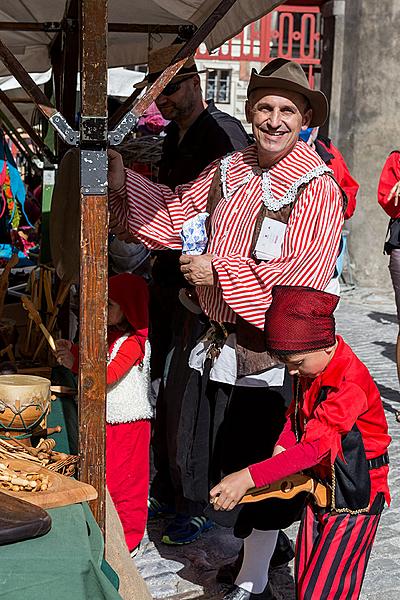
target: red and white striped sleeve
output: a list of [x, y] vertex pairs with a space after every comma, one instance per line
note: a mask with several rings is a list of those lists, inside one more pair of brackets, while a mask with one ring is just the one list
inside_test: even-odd
[[208, 194], [218, 161], [216, 161], [204, 169], [197, 179], [192, 182], [179, 186], [173, 191], [167, 186], [153, 183], [148, 179], [131, 170], [126, 169], [126, 179], [125, 186], [116, 192], [110, 192], [110, 209], [124, 228], [151, 249], [163, 249], [167, 248], [179, 250], [183, 246], [179, 235], [184, 221], [206, 210]]
[[343, 221], [342, 198], [337, 186], [328, 175], [315, 178], [305, 189], [294, 206], [289, 219], [282, 249], [281, 257], [265, 262], [257, 263], [251, 258], [235, 254], [222, 257], [215, 257], [212, 262], [218, 278], [224, 300], [236, 313], [259, 328], [263, 330], [265, 313], [271, 302], [271, 290], [276, 285], [296, 285], [307, 286], [322, 290], [326, 287], [334, 272]]

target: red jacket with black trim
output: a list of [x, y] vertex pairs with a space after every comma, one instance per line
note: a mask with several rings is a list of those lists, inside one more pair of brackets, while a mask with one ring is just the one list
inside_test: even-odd
[[[315, 379], [300, 377], [299, 386], [299, 411], [301, 434], [300, 442], [296, 443], [294, 418], [295, 406], [295, 398], [288, 410], [286, 423], [277, 444], [284, 447], [286, 451], [272, 458], [250, 466], [249, 470], [256, 486], [261, 487], [279, 479], [311, 467], [321, 477], [329, 476], [331, 465], [337, 456], [342, 457], [341, 441], [343, 436], [351, 431], [352, 427], [356, 424], [362, 436], [367, 459], [376, 458], [386, 452], [391, 439], [388, 433], [387, 423], [380, 394], [367, 368], [358, 358], [340, 336], [337, 336], [338, 345], [332, 359], [324, 371]], [[378, 492], [383, 492], [389, 505], [390, 497], [387, 479], [388, 473], [388, 465], [369, 471], [371, 480], [371, 503]], [[314, 407], [322, 387], [331, 388], [325, 400], [315, 408]]]

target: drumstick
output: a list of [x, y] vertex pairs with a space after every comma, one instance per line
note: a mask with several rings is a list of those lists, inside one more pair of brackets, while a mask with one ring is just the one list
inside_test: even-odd
[[33, 321], [38, 325], [53, 351], [56, 352], [56, 346], [54, 340], [52, 336], [47, 329], [43, 324], [39, 313], [35, 307], [30, 299], [26, 296], [22, 296], [21, 300], [24, 307], [28, 312]]

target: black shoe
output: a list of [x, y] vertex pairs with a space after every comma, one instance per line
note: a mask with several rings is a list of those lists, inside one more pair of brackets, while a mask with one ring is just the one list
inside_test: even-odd
[[243, 562], [244, 551], [242, 546], [236, 558], [233, 562], [223, 565], [218, 569], [216, 576], [216, 581], [219, 583], [233, 586]]
[[269, 582], [262, 593], [256, 594], [248, 591], [236, 585], [235, 585], [227, 592], [223, 596], [222, 600], [276, 600], [271, 588]]
[[270, 562], [270, 568], [273, 569], [286, 565], [293, 559], [295, 555], [294, 546], [293, 542], [289, 538], [284, 532], [280, 530], [278, 536], [276, 546]]

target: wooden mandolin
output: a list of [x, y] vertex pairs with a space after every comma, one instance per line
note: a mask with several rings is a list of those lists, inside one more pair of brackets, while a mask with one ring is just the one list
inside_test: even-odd
[[330, 489], [309, 476], [299, 473], [274, 482], [272, 484], [259, 488], [250, 488], [240, 501], [239, 504], [257, 502], [271, 498], [290, 499], [302, 492], [306, 492], [313, 495], [315, 503], [320, 507], [327, 507], [330, 502]]

